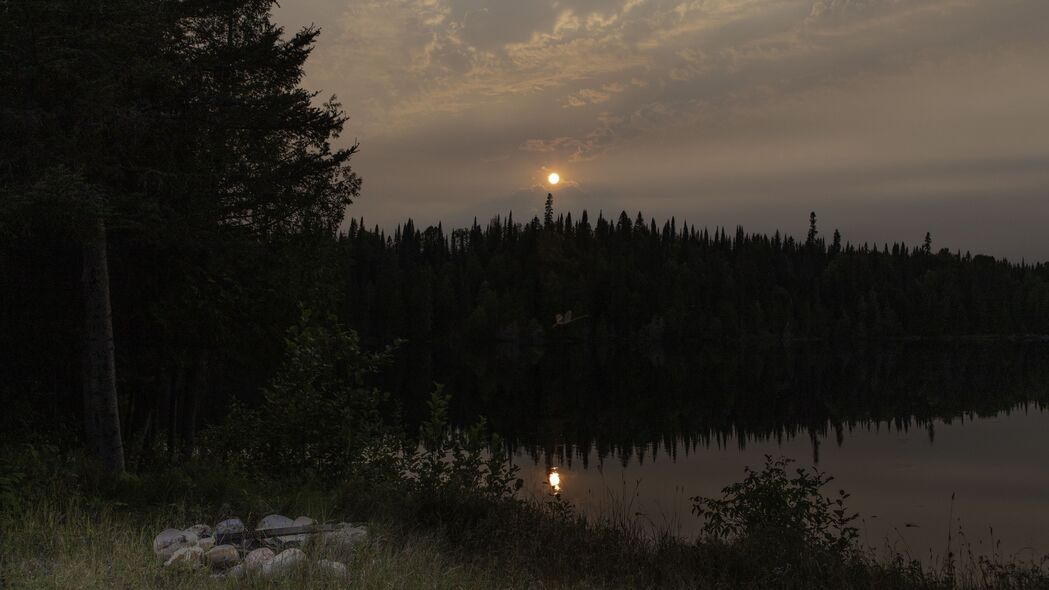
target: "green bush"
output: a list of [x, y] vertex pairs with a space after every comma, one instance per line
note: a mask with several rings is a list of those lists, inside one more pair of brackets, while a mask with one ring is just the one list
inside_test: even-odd
[[264, 403], [254, 408], [235, 405], [225, 422], [205, 432], [205, 447], [231, 467], [249, 473], [256, 473], [269, 479], [340, 480], [349, 476], [356, 468], [373, 464], [372, 459], [389, 457], [388, 449], [397, 447], [397, 429], [391, 426], [387, 409], [388, 395], [370, 384], [372, 378], [390, 359], [396, 344], [380, 352], [362, 350], [358, 333], [342, 326], [331, 317], [319, 322], [308, 310], [303, 310], [300, 323], [289, 331], [286, 341], [286, 357], [277, 375], [264, 393]]
[[394, 346], [377, 353], [363, 350], [357, 333], [338, 324], [334, 319], [319, 321], [304, 309], [300, 323], [287, 334], [285, 359], [273, 382], [265, 389], [263, 403], [253, 409], [237, 405], [223, 423], [204, 432], [204, 463], [224, 465], [227, 471], [250, 475], [276, 484], [291, 482], [341, 482], [344, 504], [354, 514], [371, 514], [378, 510], [404, 510], [444, 520], [461, 517], [467, 506], [480, 507], [483, 500], [507, 499], [521, 486], [501, 438], [489, 434], [484, 419], [467, 429], [453, 427], [448, 410], [450, 397], [438, 385], [429, 402], [430, 418], [421, 427], [417, 438], [405, 436], [388, 403], [388, 395], [371, 385], [372, 378], [391, 358]]
[[464, 429], [454, 428], [450, 422], [448, 411], [451, 396], [443, 392], [442, 386], [438, 384], [428, 403], [430, 418], [420, 426], [419, 441], [421, 448], [411, 455], [406, 468], [414, 493], [430, 496], [436, 495], [477, 496], [493, 499], [507, 497], [520, 488], [523, 481], [516, 478], [518, 468], [510, 464], [505, 445], [500, 436], [488, 432], [486, 421], [483, 417], [471, 427]]
[[787, 473], [792, 459], [766, 457], [766, 464], [760, 472], [746, 467], [744, 479], [723, 489], [721, 498], [693, 497], [693, 512], [704, 518], [703, 532], [712, 540], [737, 544], [748, 553], [762, 556], [755, 565], [781, 571], [788, 569], [809, 568], [815, 564], [848, 565], [858, 554], [858, 529], [851, 524], [858, 516], [848, 512], [845, 503], [849, 495], [841, 489], [834, 499], [823, 496], [823, 489], [834, 479], [816, 470], [795, 469], [793, 474]]
[[54, 445], [22, 443], [0, 445], [0, 512], [21, 510], [33, 502], [34, 498], [48, 493], [52, 489], [72, 487], [76, 477], [71, 462]]
[[429, 419], [421, 425], [418, 442], [410, 442], [413, 448], [405, 452], [401, 471], [417, 517], [427, 521], [457, 522], [474, 521], [484, 517], [485, 511], [491, 507], [491, 503], [512, 498], [523, 482], [517, 478], [518, 468], [511, 463], [504, 443], [498, 435], [489, 434], [484, 418], [469, 428], [456, 428], [451, 424], [448, 412], [450, 397], [438, 384], [428, 403], [430, 414]]

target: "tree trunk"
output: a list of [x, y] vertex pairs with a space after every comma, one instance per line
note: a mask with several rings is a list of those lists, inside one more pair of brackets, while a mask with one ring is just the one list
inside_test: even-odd
[[104, 468], [113, 473], [123, 473], [125, 466], [116, 385], [113, 330], [110, 299], [105, 225], [101, 210], [93, 220], [89, 233], [84, 237], [82, 246], [83, 264], [82, 286], [85, 318], [85, 338], [83, 372], [85, 431], [89, 451], [100, 459]]
[[178, 420], [180, 407], [179, 400], [182, 395], [183, 389], [183, 363], [175, 360], [174, 365], [173, 373], [167, 381], [169, 393], [167, 397], [168, 407], [167, 421], [168, 457], [169, 462], [175, 462], [178, 445]]
[[196, 426], [200, 403], [204, 399], [207, 386], [208, 357], [206, 350], [201, 349], [195, 352], [192, 368], [192, 377], [185, 398], [186, 405], [182, 420], [182, 452], [185, 457], [191, 457], [195, 448], [195, 438]]

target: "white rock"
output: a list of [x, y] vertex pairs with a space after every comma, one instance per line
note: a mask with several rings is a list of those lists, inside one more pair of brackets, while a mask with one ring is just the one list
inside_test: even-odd
[[232, 545], [219, 545], [208, 551], [205, 557], [207, 564], [214, 568], [227, 568], [237, 564], [240, 559], [238, 551], [236, 547]]
[[284, 528], [292, 526], [293, 520], [285, 516], [277, 514], [267, 516], [260, 520], [256, 527], [258, 531], [279, 528]]
[[225, 571], [213, 574], [212, 574], [211, 578], [239, 578], [245, 575], [247, 572], [243, 564], [238, 564], [233, 567]]
[[251, 571], [261, 569], [265, 564], [274, 559], [274, 552], [268, 548], [260, 548], [252, 551], [244, 558], [243, 565], [246, 570]]
[[348, 567], [342, 563], [328, 560], [318, 560], [314, 565], [321, 571], [337, 577], [344, 577], [348, 575]]
[[165, 567], [180, 566], [199, 567], [204, 553], [203, 549], [195, 547], [183, 547], [177, 550], [165, 563]]
[[[274, 514], [265, 517], [259, 521], [256, 527], [257, 532], [272, 529], [292, 527], [293, 520], [283, 515], [278, 514]], [[279, 548], [283, 543], [305, 541], [298, 535], [285, 535], [278, 537], [271, 537], [263, 540], [264, 544], [274, 546]]]
[[[162, 556], [163, 552], [176, 541], [181, 542], [183, 538], [183, 532], [177, 529], [166, 529], [155, 536], [153, 543], [153, 549], [156, 555]], [[171, 550], [171, 554], [180, 547]]]
[[[304, 544], [309, 539], [310, 535], [305, 533], [294, 535], [285, 535], [278, 538], [285, 543], [295, 543]], [[287, 526], [293, 527], [304, 526], [309, 526], [317, 523], [314, 519], [304, 516], [298, 516], [295, 520], [290, 522]]]
[[306, 558], [305, 554], [301, 550], [294, 548], [283, 551], [271, 560], [264, 564], [261, 571], [262, 575], [266, 577], [272, 577], [284, 574], [305, 563]]
[[182, 531], [175, 529], [166, 529], [156, 536], [153, 543], [153, 547], [155, 554], [163, 560], [169, 560], [179, 549], [192, 546], [197, 543], [197, 537], [194, 533], [187, 531]]
[[340, 528], [334, 531], [327, 533], [322, 536], [322, 541], [326, 543], [331, 543], [351, 547], [358, 544], [366, 543], [368, 539], [368, 530], [364, 527], [356, 527], [346, 523], [340, 523]]
[[199, 540], [211, 536], [213, 531], [208, 525], [202, 524], [196, 524], [186, 529], [186, 532], [191, 532], [195, 534]]
[[196, 546], [199, 547], [206, 552], [212, 549], [215, 545], [215, 539], [212, 537], [205, 537], [197, 541]]
[[243, 532], [245, 529], [243, 522], [237, 518], [231, 518], [218, 523], [215, 528], [214, 535], [217, 540], [221, 540], [222, 536]]

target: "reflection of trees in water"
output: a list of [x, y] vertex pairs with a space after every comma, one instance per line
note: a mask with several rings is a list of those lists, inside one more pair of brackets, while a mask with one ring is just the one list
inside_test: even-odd
[[544, 350], [513, 348], [472, 351], [406, 350], [388, 377], [390, 387], [401, 395], [409, 422], [417, 420], [422, 398], [435, 381], [445, 383], [454, 395], [457, 414], [465, 422], [481, 414], [517, 448], [527, 449], [535, 459], [589, 462], [590, 458], [643, 461], [656, 454], [675, 456], [705, 447], [810, 436], [817, 454], [819, 441], [833, 434], [839, 445], [850, 429], [878, 424], [902, 430], [924, 428], [934, 438], [933, 421], [992, 415], [1029, 403], [1044, 406], [1049, 400], [1049, 346], [1037, 344], [912, 344], [844, 350], [827, 348], [714, 348], [684, 351], [581, 346], [548, 347]]

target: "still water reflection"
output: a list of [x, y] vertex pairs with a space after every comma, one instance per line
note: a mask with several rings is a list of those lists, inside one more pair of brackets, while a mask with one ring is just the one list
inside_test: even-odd
[[558, 495], [562, 492], [561, 483], [561, 477], [557, 467], [548, 470], [546, 485], [549, 486], [549, 494]]
[[764, 454], [789, 456], [837, 477], [833, 486], [848, 490], [867, 544], [895, 549], [923, 559], [946, 553], [948, 530], [952, 531], [952, 551], [959, 552], [959, 525], [974, 553], [989, 554], [996, 545], [1003, 552], [1049, 553], [1049, 348], [1044, 344], [907, 344], [846, 350], [832, 347], [706, 348], [673, 351], [660, 348], [594, 346], [575, 344], [525, 350], [510, 348], [472, 352], [455, 349], [408, 350], [389, 374], [387, 386], [400, 393], [407, 419], [421, 420], [422, 402], [436, 380], [453, 393], [457, 416], [464, 424], [482, 415], [506, 438], [526, 481], [526, 493], [549, 494], [553, 485], [583, 513], [629, 515], [649, 527], [672, 529], [684, 535], [696, 534], [701, 524], [691, 513], [690, 496], [716, 495], [723, 486], [742, 478], [744, 466], [761, 467]]
[[[952, 551], [969, 546], [976, 554], [989, 555], [994, 548], [1007, 554], [1023, 552], [1025, 556], [1049, 554], [1049, 413], [1038, 408], [1018, 409], [991, 417], [952, 422], [934, 421], [935, 439], [931, 440], [925, 431], [903, 430], [887, 425], [849, 429], [841, 445], [824, 437], [818, 467], [836, 477], [827, 490], [831, 494], [841, 487], [853, 493], [848, 506], [859, 514], [863, 542], [880, 550], [889, 547], [927, 561], [946, 554], [948, 530], [952, 531]], [[652, 448], [643, 463], [639, 454], [625, 464], [618, 460], [595, 460], [584, 467], [576, 447], [549, 456], [561, 475], [557, 485], [560, 496], [594, 517], [624, 514], [653, 529], [668, 529], [685, 536], [698, 534], [701, 522], [691, 514], [691, 495], [715, 496], [723, 486], [743, 478], [742, 466], [761, 467], [764, 454], [797, 458], [801, 464], [812, 464], [812, 440], [807, 436], [792, 436], [780, 441], [764, 440], [741, 447], [731, 439], [724, 445], [689, 447], [675, 457]], [[525, 492], [537, 497], [551, 492], [547, 481], [548, 466], [522, 451], [515, 457], [526, 482]], [[569, 464], [567, 455], [575, 455], [577, 460]]]

